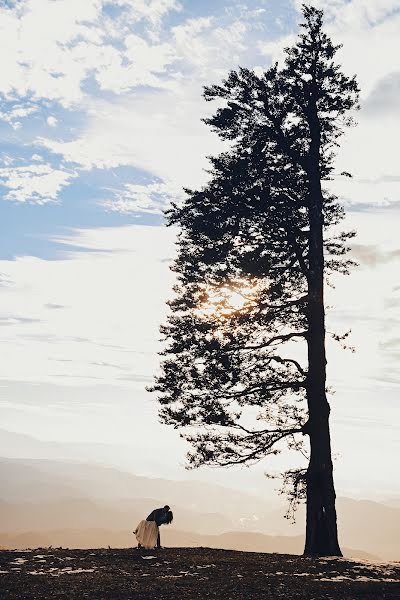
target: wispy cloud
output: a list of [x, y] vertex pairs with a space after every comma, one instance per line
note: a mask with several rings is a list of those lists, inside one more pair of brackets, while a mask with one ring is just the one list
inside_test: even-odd
[[[87, 385], [94, 378], [101, 384], [128, 385], [130, 380], [120, 379], [122, 371], [129, 375], [139, 373], [150, 379], [157, 365], [158, 329], [166, 310], [165, 304], [173, 278], [166, 264], [160, 261], [166, 253], [173, 255], [174, 232], [166, 228], [143, 226], [128, 226], [124, 228], [110, 228], [76, 231], [63, 239], [69, 260], [48, 261], [27, 257], [9, 261], [0, 261], [0, 270], [16, 283], [1, 296], [1, 309], [2, 341], [7, 344], [7, 352], [3, 356], [1, 376], [11, 380], [68, 383], [78, 379], [81, 385]], [[144, 385], [136, 378], [137, 384], [142, 390]]]
[[400, 72], [397, 71], [386, 75], [379, 81], [366, 99], [363, 104], [363, 109], [367, 115], [380, 116], [392, 113], [394, 117], [398, 116], [400, 108], [399, 109], [400, 83]]
[[68, 307], [62, 304], [52, 303], [47, 303], [46, 302], [45, 307], [51, 310], [62, 310]]
[[23, 317], [15, 315], [8, 315], [6, 316], [0, 316], [0, 326], [5, 326], [24, 325], [36, 323], [40, 323], [42, 320], [28, 317]]
[[398, 259], [400, 259], [400, 248], [398, 249], [388, 251], [384, 251], [376, 245], [363, 245], [354, 243], [352, 246], [352, 254], [356, 260], [358, 260], [361, 264], [375, 267], [381, 264]]
[[103, 206], [112, 211], [123, 213], [150, 213], [161, 214], [168, 206], [172, 201], [176, 202], [180, 200], [184, 197], [184, 193], [182, 189], [171, 184], [172, 183], [164, 183], [134, 184], [126, 184], [123, 190], [115, 192], [114, 198], [103, 201]]

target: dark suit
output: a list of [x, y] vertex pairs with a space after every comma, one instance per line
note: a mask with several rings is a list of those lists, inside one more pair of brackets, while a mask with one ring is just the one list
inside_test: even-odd
[[166, 523], [167, 512], [169, 512], [163, 508], [157, 508], [152, 511], [149, 515], [146, 520], [149, 521], [155, 521], [158, 526], [159, 526]]
[[[152, 511], [149, 515], [146, 520], [149, 521], [155, 521], [158, 527], [163, 524], [166, 523], [166, 519], [168, 511], [165, 510], [165, 508], [157, 508]], [[157, 543], [157, 547], [160, 547], [160, 533], [158, 533]]]

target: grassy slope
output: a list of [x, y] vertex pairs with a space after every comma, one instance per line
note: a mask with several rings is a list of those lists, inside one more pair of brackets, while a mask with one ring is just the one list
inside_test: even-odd
[[309, 559], [291, 555], [248, 553], [202, 548], [172, 548], [155, 551], [137, 551], [129, 549], [77, 550], [54, 549], [27, 551], [0, 551], [0, 587], [2, 600], [49, 600], [56, 599], [80, 600], [84, 598], [107, 600], [151, 600], [204, 600], [211, 597], [220, 600], [326, 600], [384, 600], [394, 600], [400, 597], [400, 564], [387, 565], [350, 562], [343, 559]]

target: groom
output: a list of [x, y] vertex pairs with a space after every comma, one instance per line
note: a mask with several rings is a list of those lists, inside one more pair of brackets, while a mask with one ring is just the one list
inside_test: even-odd
[[[163, 524], [167, 523], [168, 519], [168, 515], [170, 508], [167, 504], [162, 508], [158, 508], [153, 510], [149, 515], [146, 520], [149, 521], [155, 521], [158, 527]], [[160, 532], [158, 532], [157, 543], [157, 548], [160, 548]]]

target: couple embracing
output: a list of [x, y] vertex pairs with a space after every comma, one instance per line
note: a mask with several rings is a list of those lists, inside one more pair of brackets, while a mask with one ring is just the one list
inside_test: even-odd
[[164, 524], [170, 524], [173, 519], [173, 514], [168, 505], [163, 506], [165, 507], [155, 509], [150, 513], [146, 520], [141, 521], [134, 532], [138, 543], [138, 549], [142, 548], [151, 549], [155, 547], [160, 548], [160, 536], [159, 527]]

